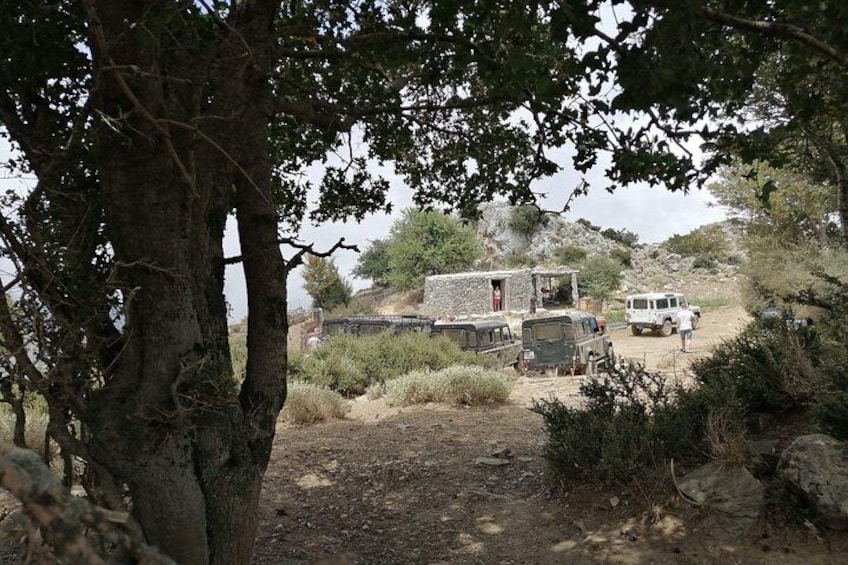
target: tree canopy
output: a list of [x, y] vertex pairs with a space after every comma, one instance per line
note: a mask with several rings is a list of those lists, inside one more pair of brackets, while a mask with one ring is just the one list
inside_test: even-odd
[[351, 285], [341, 276], [335, 263], [332, 259], [311, 255], [306, 257], [303, 270], [304, 288], [307, 293], [312, 299], [314, 307], [330, 310], [338, 306], [347, 305], [350, 301], [353, 291]]
[[[9, 300], [0, 303], [0, 336], [15, 361], [4, 368], [18, 386], [0, 389], [7, 396], [32, 391], [45, 397], [51, 416], [49, 432], [66, 457], [82, 463], [89, 500], [112, 511], [132, 509], [118, 550], [137, 560], [149, 559], [143, 540], [183, 564], [248, 563], [257, 525], [256, 506], [279, 412], [286, 398], [286, 276], [310, 254], [328, 255], [344, 243], [320, 251], [297, 237], [302, 222], [365, 218], [369, 212], [389, 209], [388, 182], [368, 165], [387, 163], [415, 190], [415, 204], [476, 216], [478, 204], [501, 195], [515, 205], [534, 202], [533, 181], [564, 169], [578, 177], [605, 163], [608, 188], [643, 181], [681, 191], [703, 181], [734, 152], [747, 160], [791, 146], [808, 149], [801, 162], [835, 189], [843, 238], [848, 243], [848, 184], [845, 179], [846, 31], [846, 5], [840, 1], [719, 2], [711, 0], [672, 3], [652, 1], [501, 2], [326, 0], [286, 3], [273, 0], [194, 2], [32, 0], [0, 3], [0, 132], [16, 150], [5, 166], [12, 175], [34, 176], [38, 182], [4, 193], [0, 210], [2, 253], [16, 272], [2, 281]], [[227, 308], [223, 293], [225, 265], [244, 269], [249, 313], [244, 379], [234, 379], [227, 339]], [[86, 546], [73, 532], [46, 530], [48, 541], [70, 553]], [[242, 251], [237, 257], [224, 256], [224, 228], [234, 216]], [[709, 142], [702, 168], [685, 143], [698, 136]], [[325, 173], [314, 188], [304, 181], [303, 170], [318, 163]], [[568, 148], [567, 163], [553, 162], [552, 150]], [[756, 114], [752, 96], [758, 91], [764, 112]]]
[[474, 229], [463, 224], [455, 218], [438, 212], [424, 212], [410, 209], [405, 211], [403, 215], [392, 227], [386, 250], [389, 268], [387, 279], [392, 285], [402, 289], [422, 288], [425, 276], [430, 275], [457, 272], [468, 269], [481, 254]]

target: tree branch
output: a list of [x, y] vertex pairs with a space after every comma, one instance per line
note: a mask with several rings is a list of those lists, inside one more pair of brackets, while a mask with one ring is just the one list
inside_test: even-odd
[[84, 499], [71, 496], [34, 452], [1, 444], [0, 449], [0, 484], [21, 502], [25, 513], [41, 527], [47, 541], [60, 557], [67, 558], [70, 562], [92, 564], [107, 564], [107, 559], [92, 548], [85, 534], [85, 528], [91, 528], [120, 547], [138, 562], [153, 565], [175, 565], [174, 561], [148, 545], [141, 538], [124, 531], [124, 526], [129, 520], [128, 513], [111, 511], [93, 505]]
[[748, 19], [728, 14], [712, 8], [704, 7], [701, 12], [712, 21], [726, 25], [736, 29], [755, 32], [764, 35], [775, 37], [785, 37], [795, 40], [812, 48], [844, 68], [848, 68], [848, 56], [829, 44], [816, 37], [803, 28], [791, 24]]
[[359, 253], [359, 248], [355, 245], [344, 244], [345, 238], [341, 237], [330, 249], [325, 252], [315, 251], [313, 243], [308, 245], [299, 243], [295, 240], [290, 238], [284, 238], [278, 241], [278, 243], [288, 245], [299, 250], [291, 259], [286, 262], [286, 270], [290, 271], [301, 264], [306, 254], [325, 258], [331, 256], [336, 250], [341, 249], [351, 250]]

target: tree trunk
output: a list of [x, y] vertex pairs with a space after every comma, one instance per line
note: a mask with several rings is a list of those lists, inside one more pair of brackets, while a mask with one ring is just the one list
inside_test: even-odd
[[[149, 542], [181, 564], [249, 563], [255, 536], [258, 498], [273, 439], [276, 419], [285, 397], [286, 329], [285, 265], [279, 249], [267, 144], [269, 123], [267, 74], [276, 2], [253, 2], [239, 7], [231, 28], [218, 28], [222, 39], [203, 53], [180, 51], [169, 60], [166, 49], [146, 36], [150, 29], [129, 32], [125, 23], [151, 17], [144, 3], [116, 2], [98, 4], [96, 16], [90, 12], [95, 58], [101, 71], [93, 104], [109, 121], [97, 127], [97, 160], [108, 229], [116, 261], [114, 279], [124, 295], [124, 347], [111, 365], [106, 384], [94, 394], [84, 418], [91, 434], [90, 451], [95, 462], [130, 487], [134, 513]], [[231, 186], [237, 189], [236, 204], [250, 311], [246, 378], [239, 391], [232, 375], [227, 334], [222, 242]], [[170, 29], [160, 40], [178, 42], [170, 47], [179, 50], [179, 34]], [[201, 115], [230, 116], [228, 120], [200, 120]], [[157, 79], [166, 72], [181, 81]], [[245, 43], [249, 41], [250, 57], [242, 57]]]

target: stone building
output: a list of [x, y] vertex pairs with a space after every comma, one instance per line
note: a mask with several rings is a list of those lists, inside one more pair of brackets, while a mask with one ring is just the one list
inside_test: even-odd
[[423, 309], [429, 314], [437, 317], [450, 316], [473, 316], [490, 314], [496, 311], [493, 297], [496, 288], [500, 291], [501, 299], [500, 310], [508, 312], [526, 312], [543, 305], [543, 289], [551, 289], [556, 279], [570, 276], [574, 305], [578, 304], [577, 279], [577, 271], [565, 268], [551, 269], [525, 269], [479, 272], [469, 272], [428, 276], [425, 280]]

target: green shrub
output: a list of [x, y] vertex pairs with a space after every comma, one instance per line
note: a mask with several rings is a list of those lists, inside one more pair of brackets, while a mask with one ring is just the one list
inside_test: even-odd
[[611, 309], [603, 312], [603, 315], [607, 322], [608, 323], [620, 323], [625, 322], [625, 309]]
[[705, 256], [697, 256], [693, 262], [693, 268], [707, 269], [708, 270], [715, 269], [717, 266], [717, 261], [711, 257]]
[[683, 256], [715, 261], [723, 260], [728, 254], [728, 242], [725, 233], [717, 226], [705, 226], [685, 235], [675, 234], [667, 240], [666, 247], [672, 252]]
[[625, 229], [620, 230], [616, 230], [612, 228], [608, 228], [599, 232], [606, 238], [615, 241], [631, 248], [636, 246], [638, 242], [638, 235], [635, 233]]
[[581, 218], [576, 221], [577, 225], [578, 224], [589, 230], [597, 232], [601, 231], [600, 227], [591, 223], [588, 219]]
[[647, 371], [640, 365], [631, 363], [618, 367], [607, 368], [606, 372], [583, 383], [579, 390], [587, 398], [585, 408], [569, 407], [556, 398], [534, 401], [531, 410], [543, 416], [548, 439], [544, 452], [548, 470], [556, 482], [566, 484], [593, 481], [605, 483], [626, 483], [635, 478], [643, 477], [670, 457], [686, 461], [704, 453], [703, 449], [707, 417], [711, 407], [704, 397], [692, 395], [677, 385], [669, 385], [665, 376]]
[[726, 297], [710, 297], [709, 298], [703, 297], [690, 297], [689, 302], [691, 304], [699, 306], [702, 311], [707, 311], [729, 305], [731, 301]]
[[535, 258], [534, 258], [525, 251], [520, 251], [516, 250], [507, 255], [504, 259], [505, 266], [512, 268], [523, 267], [531, 267], [536, 266], [537, 262]]
[[326, 388], [312, 384], [297, 382], [292, 382], [289, 387], [286, 402], [280, 416], [287, 422], [301, 424], [311, 424], [331, 419], [343, 419], [350, 409], [349, 404], [343, 399], [341, 395]]
[[358, 337], [347, 335], [329, 337], [323, 346], [303, 360], [302, 377], [304, 381], [328, 387], [345, 395], [363, 394], [372, 384], [381, 384], [409, 372], [417, 370], [439, 370], [456, 364], [494, 366], [496, 359], [460, 350], [456, 344], [444, 337], [432, 338], [426, 333], [410, 333], [399, 335], [385, 332], [376, 336]]
[[510, 394], [511, 384], [504, 372], [477, 366], [467, 365], [465, 366], [454, 366], [434, 372], [428, 371], [417, 371], [411, 372], [386, 384], [386, 393], [388, 404], [392, 406], [405, 406], [433, 402], [460, 405], [483, 405], [504, 403]]
[[751, 323], [736, 336], [719, 344], [710, 357], [694, 360], [691, 366], [695, 379], [704, 386], [714, 389], [725, 389], [733, 391], [733, 396], [738, 398], [746, 412], [760, 412], [775, 413], [802, 407], [811, 401], [823, 387], [823, 382], [811, 359], [815, 358], [816, 343], [812, 332], [788, 330], [782, 320], [778, 319], [774, 322], [764, 321]]
[[578, 263], [586, 258], [588, 253], [587, 250], [576, 246], [567, 245], [565, 246], [558, 247], [553, 250], [552, 254], [557, 263], [562, 264], [569, 265]]
[[535, 205], [524, 205], [511, 208], [509, 226], [514, 231], [519, 234], [529, 237], [535, 234], [538, 229], [548, 224], [549, 220], [547, 216]]
[[244, 380], [247, 358], [247, 347], [245, 334], [240, 334], [235, 336], [230, 335], [229, 342], [231, 359], [233, 371], [233, 377], [237, 383]]
[[610, 251], [610, 257], [619, 262], [622, 266], [627, 267], [632, 267], [632, 251], [629, 249], [624, 249], [616, 248]]
[[375, 302], [360, 296], [353, 296], [347, 304], [340, 304], [324, 314], [328, 318], [342, 318], [360, 315], [376, 314]]
[[607, 257], [598, 255], [590, 257], [580, 264], [579, 286], [581, 294], [599, 300], [607, 300], [619, 287], [623, 278], [622, 265], [616, 261]]

